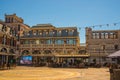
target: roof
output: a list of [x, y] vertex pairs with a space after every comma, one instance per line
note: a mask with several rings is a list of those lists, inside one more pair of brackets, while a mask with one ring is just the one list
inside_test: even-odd
[[34, 28], [45, 27], [55, 27], [53, 25], [49, 24], [38, 24], [34, 26], [31, 27]]
[[118, 51], [117, 51], [107, 56], [112, 58], [116, 57], [120, 57], [120, 50]]

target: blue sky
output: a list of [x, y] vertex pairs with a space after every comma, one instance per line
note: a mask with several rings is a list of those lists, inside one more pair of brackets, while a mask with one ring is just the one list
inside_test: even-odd
[[[68, 27], [72, 26], [81, 27], [81, 30], [77, 30], [80, 32], [80, 41], [81, 43], [85, 42], [85, 31], [84, 27], [89, 26], [105, 24], [110, 24], [118, 22], [120, 22], [120, 0], [0, 0], [0, 19], [4, 20], [4, 14], [11, 14], [16, 13], [18, 16], [23, 18], [24, 19], [24, 23], [29, 25], [32, 26], [38, 24], [50, 23], [55, 26], [58, 27]], [[98, 29], [107, 29], [109, 28], [105, 26], [100, 28]], [[110, 26], [109, 29], [115, 28], [114, 26]], [[120, 26], [120, 25], [117, 25], [117, 29]]]

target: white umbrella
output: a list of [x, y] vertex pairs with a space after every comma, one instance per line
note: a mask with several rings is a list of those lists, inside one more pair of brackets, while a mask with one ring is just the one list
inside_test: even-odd
[[115, 57], [120, 57], [120, 50], [118, 51], [117, 51], [107, 56], [110, 57], [112, 57], [110, 58]]

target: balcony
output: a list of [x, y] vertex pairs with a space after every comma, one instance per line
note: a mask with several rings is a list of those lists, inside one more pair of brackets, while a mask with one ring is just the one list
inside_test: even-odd
[[64, 44], [59, 45], [55, 44], [21, 44], [21, 48], [76, 48], [76, 45]]
[[0, 55], [5, 55], [9, 56], [10, 55], [14, 55], [15, 57], [16, 54], [9, 53], [1, 52], [0, 51]]
[[10, 46], [9, 45], [1, 44], [0, 43], [0, 47], [2, 47], [9, 48]]
[[[63, 53], [53, 53], [49, 54], [28, 54], [32, 56], [47, 57], [55, 57], [64, 58], [62, 57], [67, 58], [75, 58], [73, 57], [80, 58], [86, 58], [90, 56], [90, 54], [84, 53], [86, 54], [82, 54], [74, 53], [75, 54], [71, 53], [73, 54], [65, 53], [67, 54]], [[25, 53], [24, 57], [26, 55]]]
[[15, 48], [15, 46], [6, 45], [4, 44], [0, 44], [0, 47], [9, 48]]
[[86, 53], [85, 54], [81, 54], [75, 53], [73, 54], [55, 54], [56, 57], [70, 57], [68, 58], [76, 57], [80, 58], [81, 57], [89, 57], [90, 55]]

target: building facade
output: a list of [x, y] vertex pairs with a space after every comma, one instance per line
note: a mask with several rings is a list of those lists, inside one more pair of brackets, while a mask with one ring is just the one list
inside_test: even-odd
[[7, 63], [14, 62], [16, 62], [16, 57], [17, 59], [20, 55], [19, 49], [20, 45], [20, 36], [22, 36], [23, 31], [27, 29], [28, 31], [29, 27], [28, 25], [27, 27], [27, 25], [22, 22], [24, 22], [22, 18], [20, 18], [17, 16], [15, 15], [17, 14], [7, 15], [5, 13], [5, 21], [0, 21], [0, 63], [1, 61], [0, 65], [2, 69], [3, 67], [7, 66]]
[[103, 64], [109, 61], [107, 57], [108, 55], [116, 51], [120, 50], [120, 30], [92, 30], [92, 28], [86, 28], [86, 50], [88, 54], [89, 52], [90, 56], [89, 62], [92, 63], [95, 61], [97, 62], [95, 63], [102, 64]]
[[[82, 46], [81, 48], [80, 43], [79, 32], [77, 31], [77, 27], [60, 27], [58, 28], [50, 24], [39, 24], [32, 27], [27, 26], [29, 25], [24, 24], [24, 20], [16, 15], [17, 14], [13, 14], [9, 15], [5, 14], [5, 21], [0, 21], [0, 52], [0, 63], [1, 61], [0, 65], [3, 66], [3, 63], [6, 63], [10, 61], [10, 59], [18, 59], [18, 63], [23, 64], [28, 64], [37, 65], [35, 66], [42, 65], [44, 62], [46, 66], [52, 63], [55, 63], [62, 66], [67, 64], [67, 66], [72, 65], [79, 64], [81, 60], [82, 61], [86, 61], [86, 60], [89, 56], [89, 54], [86, 54], [85, 47], [86, 46]], [[13, 57], [8, 57], [11, 56]]]
[[30, 28], [28, 25], [24, 24], [24, 20], [16, 15], [17, 14], [13, 14], [9, 15], [5, 14], [5, 20], [4, 24], [10, 27], [10, 28], [17, 40], [16, 45], [17, 50], [16, 51], [16, 58], [18, 56], [19, 58], [20, 54], [20, 50], [19, 52], [20, 48], [19, 50], [20, 44], [20, 38], [22, 35], [24, 30], [29, 30]]
[[21, 52], [20, 50], [21, 54], [21, 55], [26, 56], [24, 55], [29, 55], [33, 57], [32, 63], [34, 64], [35, 63], [40, 64], [41, 62], [54, 63], [52, 62], [60, 63], [64, 63], [62, 62], [68, 63], [72, 61], [73, 63], [75, 59], [78, 60], [76, 59], [85, 58], [89, 56], [86, 54], [79, 54], [79, 49], [80, 43], [79, 36], [79, 32], [78, 32], [76, 27], [63, 27], [57, 28], [54, 26], [50, 24], [39, 24], [35, 26], [34, 26], [28, 30], [27, 30], [23, 32], [23, 36], [21, 36], [21, 48], [20, 46]]
[[12, 67], [15, 62], [15, 58], [16, 44], [17, 39], [16, 38], [14, 35], [14, 34], [11, 30], [9, 26], [5, 25], [2, 21], [2, 23], [0, 23], [0, 69], [5, 69], [6, 68], [8, 63], [11, 64]]

